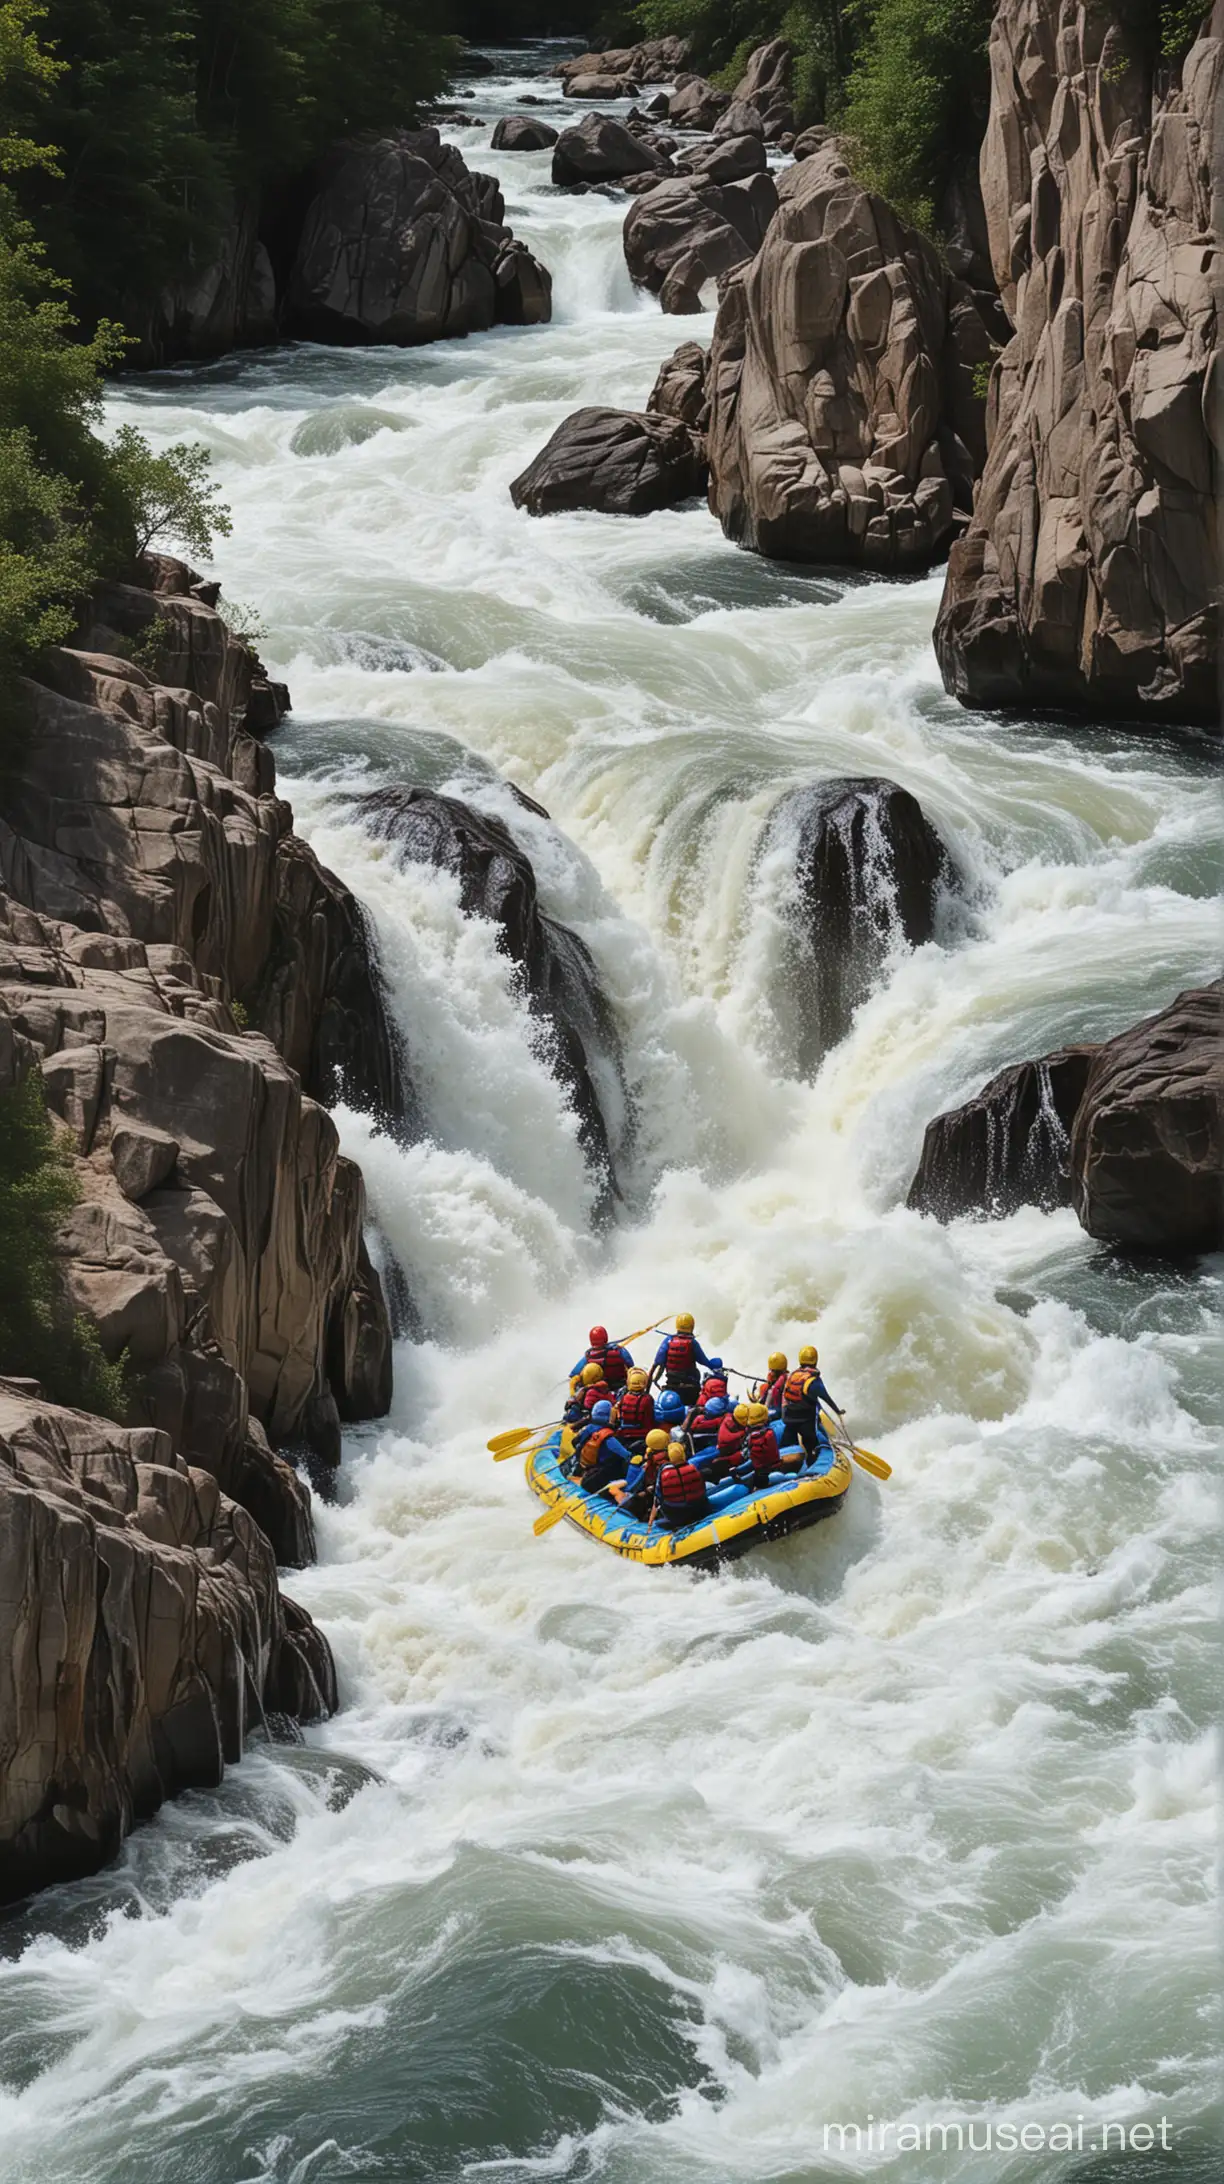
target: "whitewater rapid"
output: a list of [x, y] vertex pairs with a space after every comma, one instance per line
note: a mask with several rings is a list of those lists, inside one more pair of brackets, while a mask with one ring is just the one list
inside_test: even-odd
[[[712, 322], [669, 323], [625, 278], [617, 200], [552, 195], [546, 155], [491, 154], [488, 122], [447, 132], [503, 183], [510, 221], [555, 274], [555, 321], [407, 353], [290, 348], [123, 384], [110, 408], [158, 442], [204, 438], [235, 522], [216, 562], [227, 596], [254, 608], [295, 702], [275, 748], [299, 827], [369, 907], [426, 1127], [406, 1149], [350, 1111], [338, 1118], [420, 1315], [420, 1339], [399, 1343], [393, 1416], [348, 1437], [340, 1503], [317, 1509], [320, 1563], [289, 1582], [335, 1646], [345, 1707], [298, 1748], [256, 1747], [216, 1793], [188, 1795], [133, 1837], [115, 1870], [42, 1897], [0, 1924], [0, 2132], [6, 2184], [447, 2184], [459, 2179], [808, 2184], [859, 2174], [911, 2182], [1218, 2177], [1215, 1683], [1219, 1669], [1214, 1276], [1110, 1261], [1065, 1213], [940, 1228], [903, 1208], [926, 1121], [1012, 1059], [1116, 1031], [1215, 970], [1220, 818], [1214, 767], [1194, 738], [974, 716], [943, 696], [929, 640], [941, 578], [892, 583], [772, 566], [734, 551], [698, 506], [639, 521], [516, 513], [506, 487], [565, 414], [586, 401], [641, 407], [662, 357]], [[483, 1453], [498, 1428], [548, 1418], [592, 1318], [624, 1330], [688, 1307], [705, 1341], [743, 1369], [815, 1335], [832, 1393], [894, 1468], [886, 1488], [858, 1473], [842, 1516], [712, 1580], [624, 1567], [564, 1526], [536, 1541], [520, 1469]], [[829, 774], [885, 774], [917, 794], [960, 874], [931, 946], [897, 953], [814, 1083], [800, 1082], [787, 978], [787, 857], [758, 854], [768, 817], [786, 791]], [[503, 819], [534, 860], [543, 907], [588, 943], [620, 1024], [631, 1107], [618, 1120], [627, 1206], [606, 1233], [577, 1133], [489, 925], [462, 917], [454, 884], [367, 835], [355, 794], [388, 781], [443, 787]], [[829, 2152], [824, 2129], [872, 2118], [1081, 2124], [1170, 2120], [1177, 2150], [1158, 2171], [1131, 2155]], [[472, 94], [487, 119], [552, 90], [522, 60]]]

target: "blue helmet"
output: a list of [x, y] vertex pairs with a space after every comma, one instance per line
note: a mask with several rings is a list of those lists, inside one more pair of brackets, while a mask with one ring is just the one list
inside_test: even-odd
[[680, 1395], [674, 1391], [666, 1391], [658, 1398], [657, 1413], [660, 1419], [664, 1420], [683, 1417], [686, 1407]]
[[592, 1418], [596, 1424], [603, 1425], [610, 1424], [612, 1417], [612, 1407], [608, 1401], [602, 1400], [594, 1405], [591, 1414]]
[[715, 1356], [711, 1356], [708, 1361], [708, 1369], [711, 1374], [722, 1376], [724, 1370], [722, 1358]]
[[719, 1417], [726, 1413], [729, 1407], [726, 1399], [722, 1397], [714, 1397], [705, 1405], [705, 1417]]

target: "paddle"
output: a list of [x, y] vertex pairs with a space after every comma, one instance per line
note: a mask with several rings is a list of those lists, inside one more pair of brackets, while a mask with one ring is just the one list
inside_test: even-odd
[[[563, 1421], [555, 1420], [535, 1426], [509, 1430], [493, 1437], [485, 1444], [495, 1460], [500, 1461], [516, 1453], [535, 1435], [548, 1431]], [[663, 1324], [663, 1319], [616, 1340], [618, 1345], [630, 1343], [655, 1330]], [[667, 1314], [664, 1318], [672, 1318], [675, 1314]]]
[[566, 1496], [535, 1520], [533, 1530], [536, 1536], [540, 1536], [549, 1530], [573, 1509], [582, 1506], [582, 1496]]
[[886, 1481], [892, 1474], [892, 1466], [871, 1451], [859, 1448], [851, 1440], [843, 1425], [839, 1430], [834, 1428], [834, 1437], [838, 1446], [872, 1476]]

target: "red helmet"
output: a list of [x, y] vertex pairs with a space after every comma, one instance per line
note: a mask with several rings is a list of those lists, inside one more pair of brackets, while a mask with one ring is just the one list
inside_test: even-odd
[[605, 1327], [596, 1325], [589, 1330], [589, 1342], [591, 1347], [602, 1347], [608, 1344], [608, 1333]]

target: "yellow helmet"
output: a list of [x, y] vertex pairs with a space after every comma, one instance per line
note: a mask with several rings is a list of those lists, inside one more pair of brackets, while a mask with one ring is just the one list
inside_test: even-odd
[[587, 1387], [594, 1386], [603, 1380], [603, 1368], [593, 1362], [585, 1365], [582, 1369], [580, 1376], [581, 1383]]
[[735, 1406], [733, 1415], [737, 1423], [744, 1425], [749, 1422], [750, 1410], [751, 1406], [744, 1401]]
[[818, 1363], [818, 1351], [814, 1345], [806, 1345], [799, 1351], [798, 1365], [805, 1367], [815, 1367]]
[[786, 1371], [788, 1363], [787, 1356], [779, 1351], [775, 1351], [768, 1357], [768, 1368], [770, 1372], [776, 1373]]
[[676, 1314], [675, 1325], [678, 1333], [693, 1334], [695, 1323], [692, 1313], [684, 1312]]
[[628, 1371], [627, 1378], [627, 1387], [634, 1389], [644, 1389], [648, 1383], [648, 1374], [643, 1368], [635, 1367]]
[[747, 1422], [753, 1426], [758, 1426], [768, 1423], [769, 1413], [765, 1405], [758, 1403], [751, 1403], [747, 1408]]
[[647, 1433], [645, 1448], [648, 1453], [655, 1453], [666, 1449], [669, 1445], [669, 1437], [666, 1431], [656, 1428]]

